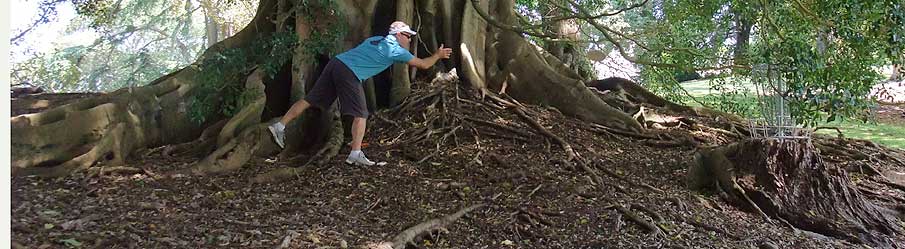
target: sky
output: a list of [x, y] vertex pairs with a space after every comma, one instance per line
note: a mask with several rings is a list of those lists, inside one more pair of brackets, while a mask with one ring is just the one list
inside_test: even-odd
[[[71, 45], [82, 44], [87, 45], [94, 41], [96, 34], [92, 31], [84, 31], [71, 35], [65, 36], [62, 34], [71, 20], [77, 16], [74, 8], [70, 2], [64, 2], [57, 6], [57, 15], [51, 18], [50, 23], [42, 24], [24, 36], [22, 41], [18, 45], [10, 44], [10, 62], [15, 63], [26, 59], [35, 52], [44, 52], [49, 51], [58, 44], [67, 44]], [[10, 25], [10, 38], [25, 29], [39, 17], [38, 5], [42, 0], [11, 0], [10, 5], [9, 17]]]

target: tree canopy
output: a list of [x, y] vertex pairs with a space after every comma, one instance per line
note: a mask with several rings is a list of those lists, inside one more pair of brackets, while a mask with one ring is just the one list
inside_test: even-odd
[[[704, 73], [715, 79], [713, 89], [725, 94], [744, 94], [729, 86], [749, 82], [764, 88], [778, 88], [779, 83], [786, 84], [786, 89], [777, 93], [786, 99], [799, 122], [811, 124], [840, 117], [862, 117], [873, 102], [868, 93], [882, 78], [878, 69], [883, 66], [902, 64], [905, 45], [905, 6], [899, 1], [819, 1], [676, 1], [654, 0], [632, 1], [529, 1], [519, 1], [522, 13], [541, 17], [522, 19], [523, 25], [513, 28], [544, 43], [561, 42], [562, 35], [539, 29], [560, 20], [576, 20], [581, 38], [574, 40], [586, 47], [612, 50], [641, 68], [639, 81], [653, 91], [671, 99], [689, 98], [677, 84], [677, 75], [686, 72]], [[727, 106], [739, 112], [751, 112], [735, 106]], [[538, 12], [538, 10], [558, 10], [550, 12]]]
[[[713, 90], [722, 94], [715, 100], [694, 100], [710, 106], [750, 116], [757, 111], [732, 97], [737, 95], [754, 96], [743, 88], [755, 85], [764, 89], [773, 89], [786, 100], [799, 123], [812, 124], [841, 117], [863, 117], [873, 102], [867, 93], [882, 79], [878, 67], [903, 64], [905, 28], [905, 6], [896, 0], [774, 1], [765, 0], [751, 1], [711, 0], [706, 1], [666, 0], [565, 0], [543, 1], [520, 0], [515, 2], [522, 17], [517, 25], [504, 25], [489, 16], [490, 23], [501, 28], [518, 31], [555, 55], [586, 79], [611, 76], [596, 74], [588, 53], [608, 55], [612, 52], [633, 63], [640, 71], [636, 79], [649, 89], [669, 99], [689, 101], [691, 97], [677, 84], [682, 75], [703, 75], [710, 78]], [[10, 42], [19, 42], [33, 26], [48, 22], [61, 3], [72, 3], [80, 15], [66, 30], [70, 33], [92, 31], [98, 34], [93, 44], [57, 48], [13, 65], [13, 83], [30, 83], [43, 86], [53, 91], [103, 91], [146, 83], [167, 72], [191, 63], [203, 49], [233, 33], [251, 18], [257, 1], [227, 0], [152, 0], [113, 1], [46, 0], [40, 6], [40, 15], [31, 26], [19, 31]]]
[[253, 16], [257, 1], [220, 0], [131, 0], [121, 1], [45, 0], [40, 4], [39, 17], [11, 39], [11, 43], [28, 47], [22, 42], [28, 39], [41, 39], [37, 37], [30, 37], [29, 32], [37, 25], [52, 25], [58, 8], [74, 8], [79, 15], [68, 24], [64, 35], [79, 35], [93, 37], [93, 41], [86, 44], [59, 44], [50, 51], [37, 51], [31, 57], [13, 64], [11, 76], [13, 83], [30, 83], [58, 92], [111, 91], [122, 87], [143, 85], [177, 68], [182, 67], [194, 61], [204, 49], [242, 28]]

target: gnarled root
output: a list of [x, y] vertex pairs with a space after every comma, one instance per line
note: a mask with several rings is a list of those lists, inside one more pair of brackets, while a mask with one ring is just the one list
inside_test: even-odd
[[216, 148], [216, 136], [228, 121], [227, 119], [223, 119], [206, 128], [196, 140], [189, 142], [168, 146], [164, 147], [161, 152], [164, 156], [173, 157], [190, 154], [195, 155], [204, 153], [205, 154], [209, 153]]
[[116, 162], [121, 164], [124, 159], [124, 150], [123, 146], [125, 131], [125, 124], [116, 124], [107, 130], [102, 137], [89, 151], [66, 162], [53, 167], [31, 167], [18, 170], [13, 174], [31, 175], [35, 175], [47, 177], [55, 177], [64, 176], [78, 170], [83, 170], [89, 168], [96, 162], [103, 159], [108, 155], [112, 154], [113, 158]]
[[197, 175], [201, 175], [220, 174], [240, 169], [244, 164], [248, 162], [257, 151], [262, 143], [268, 143], [262, 140], [271, 139], [269, 133], [265, 124], [261, 124], [243, 132], [240, 136], [233, 139], [213, 152], [203, 159], [193, 165], [188, 169], [180, 170], [172, 174], [180, 174], [189, 173]]
[[618, 96], [612, 101], [608, 101], [607, 104], [620, 103], [626, 103], [620, 106], [613, 106], [626, 110], [633, 109], [637, 109], [637, 105], [646, 104], [657, 107], [664, 108], [671, 111], [693, 114], [697, 113], [690, 107], [674, 103], [654, 94], [635, 83], [627, 79], [615, 77], [611, 77], [601, 80], [595, 80], [587, 83], [586, 86], [595, 88], [599, 91], [612, 91]]

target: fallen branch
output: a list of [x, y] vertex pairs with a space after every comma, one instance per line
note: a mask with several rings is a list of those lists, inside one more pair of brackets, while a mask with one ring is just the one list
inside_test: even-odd
[[837, 127], [836, 127], [825, 126], [815, 127], [814, 132], [815, 132], [822, 129], [831, 129], [836, 131], [837, 133], [838, 138], [844, 138], [843, 132]]
[[654, 225], [646, 220], [645, 220], [627, 208], [621, 205], [614, 205], [609, 208], [614, 208], [627, 217], [631, 220], [642, 226], [646, 230], [651, 233], [658, 235], [665, 236], [665, 234], [658, 226]]
[[415, 163], [418, 164], [422, 163], [425, 161], [434, 156], [439, 154], [441, 150], [441, 146], [446, 140], [450, 135], [455, 134], [456, 131], [462, 127], [463, 126], [456, 126], [448, 132], [443, 135], [440, 140], [436, 143], [436, 147], [435, 151], [427, 156], [426, 156], [417, 162]]
[[476, 204], [460, 210], [452, 214], [439, 218], [432, 219], [418, 224], [407, 229], [395, 236], [392, 243], [392, 248], [397, 249], [405, 248], [408, 243], [412, 243], [420, 235], [444, 228], [471, 211], [486, 206], [483, 204]]

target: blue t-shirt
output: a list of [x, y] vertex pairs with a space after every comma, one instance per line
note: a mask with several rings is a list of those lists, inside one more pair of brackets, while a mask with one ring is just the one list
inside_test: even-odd
[[414, 57], [408, 50], [400, 46], [395, 36], [390, 35], [386, 36], [376, 36], [368, 38], [358, 46], [335, 57], [350, 68], [361, 82], [381, 72], [394, 63], [406, 63]]

